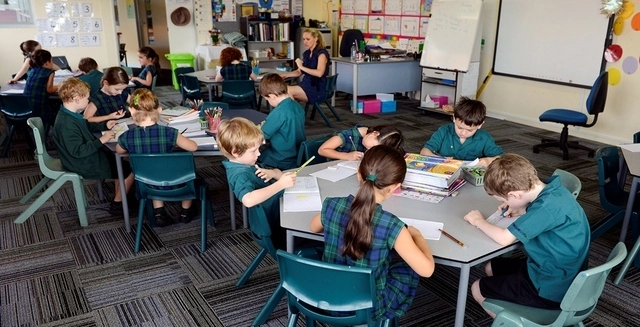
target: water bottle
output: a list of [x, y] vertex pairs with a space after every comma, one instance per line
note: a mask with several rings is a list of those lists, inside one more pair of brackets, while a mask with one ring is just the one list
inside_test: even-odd
[[357, 49], [356, 42], [354, 41], [351, 48], [351, 60], [354, 61], [356, 60], [357, 53]]

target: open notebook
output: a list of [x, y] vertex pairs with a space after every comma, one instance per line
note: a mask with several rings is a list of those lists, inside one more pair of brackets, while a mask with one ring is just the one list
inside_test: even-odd
[[[128, 130], [128, 126], [127, 126], [126, 122], [120, 122], [118, 123], [110, 130], [116, 133], [115, 138], [110, 139], [108, 142], [112, 143], [113, 142], [117, 142], [119, 137], [126, 131]], [[106, 131], [102, 131], [103, 136], [104, 135]]]
[[283, 212], [297, 212], [316, 211], [320, 211], [322, 207], [322, 201], [317, 180], [314, 176], [298, 176], [296, 179], [296, 184], [292, 187], [285, 189], [285, 192], [283, 196]]

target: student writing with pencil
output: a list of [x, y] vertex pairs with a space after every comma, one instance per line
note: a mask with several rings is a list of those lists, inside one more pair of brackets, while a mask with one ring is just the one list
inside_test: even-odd
[[[516, 154], [506, 154], [494, 160], [488, 167], [484, 179], [484, 187], [487, 193], [503, 203], [498, 209], [508, 209], [503, 213], [507, 217], [519, 217], [506, 229], [490, 224], [477, 209], [467, 214], [464, 219], [481, 230], [499, 244], [507, 245], [517, 240], [521, 240], [528, 257], [523, 259], [515, 258], [495, 258], [485, 265], [486, 276], [473, 283], [471, 289], [475, 300], [481, 304], [487, 297], [534, 307], [556, 310], [560, 310], [560, 303], [572, 282], [580, 270], [588, 254], [590, 239], [590, 228], [585, 212], [572, 195], [561, 183], [559, 177], [553, 176], [545, 183], [539, 180], [536, 170], [528, 160]], [[491, 312], [487, 311], [492, 317], [496, 316]]]
[[380, 144], [387, 145], [395, 149], [404, 154], [403, 146], [404, 142], [404, 138], [400, 130], [395, 127], [386, 125], [380, 125], [372, 127], [356, 126], [350, 129], [341, 131], [321, 145], [318, 151], [318, 154], [329, 159], [348, 160], [354, 161], [361, 160], [366, 150]]
[[406, 173], [406, 164], [401, 154], [389, 146], [379, 145], [370, 149], [365, 153], [357, 172], [360, 187], [356, 195], [339, 198], [328, 198], [324, 200], [321, 213], [312, 218], [310, 230], [317, 233], [323, 232], [325, 245], [323, 261], [352, 266], [372, 268], [376, 281], [378, 304], [374, 312], [374, 320], [400, 317], [408, 310], [415, 295], [419, 280], [419, 276], [430, 277], [434, 271], [435, 265], [431, 250], [420, 232], [412, 226], [408, 227], [396, 216], [382, 209], [381, 203], [390, 197], [395, 189], [401, 185]]

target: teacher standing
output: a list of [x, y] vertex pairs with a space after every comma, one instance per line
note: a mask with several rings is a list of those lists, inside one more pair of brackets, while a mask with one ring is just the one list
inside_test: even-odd
[[302, 76], [302, 80], [296, 86], [288, 86], [288, 92], [289, 96], [298, 101], [314, 103], [323, 100], [325, 96], [327, 74], [329, 73], [330, 57], [329, 53], [325, 48], [324, 38], [319, 31], [313, 28], [306, 28], [303, 33], [303, 44], [307, 50], [303, 54], [302, 58], [295, 59], [297, 70], [280, 75], [284, 78]]

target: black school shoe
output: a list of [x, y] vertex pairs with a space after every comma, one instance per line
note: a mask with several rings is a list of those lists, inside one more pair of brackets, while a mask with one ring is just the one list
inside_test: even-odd
[[193, 211], [193, 205], [192, 207], [187, 209], [183, 208], [181, 208], [179, 219], [179, 222], [187, 224], [188, 223], [192, 221], [194, 216]]
[[166, 211], [164, 207], [159, 207], [161, 208], [155, 208], [153, 209], [155, 222], [156, 227], [165, 227], [175, 223], [171, 218], [167, 216]]
[[117, 201], [113, 201], [110, 203], [110, 207], [108, 212], [112, 215], [118, 216], [123, 214], [123, 208], [122, 203], [121, 201], [115, 202]]

